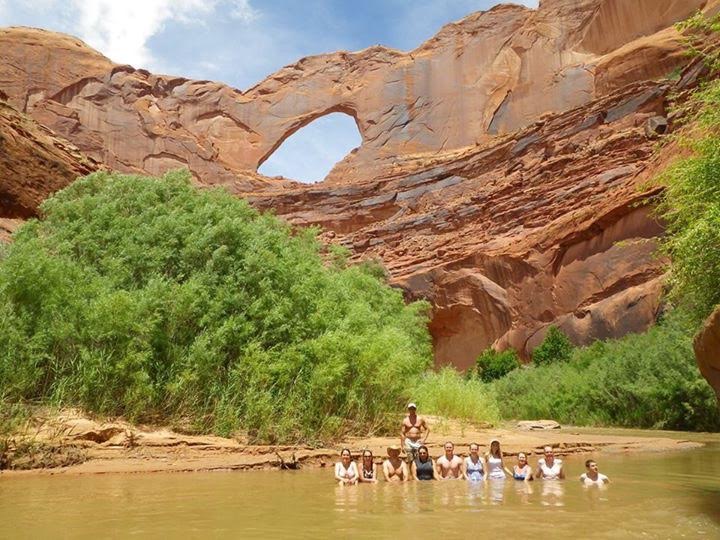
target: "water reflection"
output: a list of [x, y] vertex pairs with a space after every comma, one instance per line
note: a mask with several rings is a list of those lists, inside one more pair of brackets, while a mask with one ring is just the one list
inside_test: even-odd
[[518, 538], [545, 537], [573, 540], [580, 538], [632, 538], [720, 537], [720, 448], [710, 448], [700, 451], [637, 456], [602, 456], [602, 469], [612, 479], [610, 486], [585, 488], [577, 479], [584, 470], [584, 458], [567, 459], [568, 479], [563, 481], [437, 482], [384, 483], [337, 487], [328, 471], [218, 473], [179, 475], [121, 475], [82, 477], [0, 477], [0, 538], [16, 538], [20, 529], [27, 538], [56, 538], [59, 530], [67, 538], [96, 538], [99, 530], [111, 537], [208, 537], [285, 538], [301, 534], [311, 537], [435, 539], [440, 531], [449, 538], [499, 534]]
[[518, 481], [514, 481], [514, 489], [518, 499], [520, 503], [525, 505], [531, 503], [531, 496], [534, 492], [533, 488], [533, 484], [530, 482]]
[[490, 502], [494, 504], [499, 504], [503, 502], [504, 498], [504, 492], [506, 481], [503, 479], [490, 479], [487, 483], [488, 487], [489, 497]]
[[564, 480], [540, 480], [539, 483], [541, 486], [541, 504], [544, 506], [554, 506], [559, 507], [564, 506], [563, 496], [564, 498]]

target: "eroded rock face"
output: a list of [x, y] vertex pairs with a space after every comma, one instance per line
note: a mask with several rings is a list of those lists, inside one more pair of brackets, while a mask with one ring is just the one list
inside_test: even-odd
[[51, 194], [66, 186], [80, 176], [88, 174], [98, 169], [100, 164], [82, 154], [74, 145], [58, 136], [26, 115], [19, 112], [6, 103], [0, 100], [0, 239], [6, 240], [17, 224], [13, 220], [26, 219], [35, 215], [39, 204]]
[[699, 368], [704, 377], [706, 378], [715, 391], [720, 401], [720, 308], [719, 306], [707, 320], [703, 327], [694, 340], [694, 348]]
[[[575, 108], [628, 83], [662, 76], [686, 61], [678, 34], [671, 25], [708, 4], [705, 0], [544, 0], [537, 11], [514, 5], [500, 5], [443, 27], [438, 34], [409, 53], [378, 46], [354, 53], [340, 52], [306, 58], [277, 72], [243, 93], [218, 83], [152, 75], [146, 71], [112, 65], [102, 55], [79, 45], [73, 38], [23, 28], [4, 30], [0, 37], [1, 60], [0, 85], [14, 104], [74, 143], [91, 156], [119, 170], [158, 172], [186, 165], [202, 183], [222, 184], [244, 190], [264, 186], [263, 180], [241, 172], [254, 171], [291, 134], [320, 116], [337, 111], [354, 116], [364, 143], [331, 173], [327, 181], [346, 185], [385, 172], [395, 156], [423, 152], [439, 152], [486, 142], [493, 135], [509, 134], [532, 123], [542, 114]], [[57, 63], [69, 53], [73, 62]]]
[[[85, 46], [78, 47], [75, 66], [56, 75], [40, 70], [32, 63], [62, 53], [73, 39], [37, 30], [11, 29], [0, 32], [0, 51], [14, 64], [0, 63], [0, 88], [11, 101], [94, 158], [117, 170], [155, 174], [186, 165], [200, 185], [223, 185], [264, 209], [270, 208], [296, 225], [322, 225], [325, 240], [349, 245], [357, 258], [380, 258], [409, 298], [426, 298], [433, 303], [432, 331], [437, 362], [465, 368], [488, 346], [517, 348], [525, 358], [551, 324], [557, 324], [578, 343], [644, 330], [653, 323], [658, 309], [664, 265], [653, 253], [661, 227], [641, 203], [657, 191], [639, 190], [666, 158], [652, 153], [662, 124], [671, 83], [654, 82], [688, 61], [673, 23], [708, 5], [705, 0], [543, 0], [537, 11], [517, 6], [500, 6], [443, 27], [437, 35], [409, 53], [377, 46], [354, 53], [341, 52], [302, 59], [243, 92], [218, 83], [163, 76], [114, 64]], [[363, 144], [336, 166], [324, 182], [312, 186], [257, 175], [256, 169], [290, 134], [319, 117], [338, 110], [356, 118]]]

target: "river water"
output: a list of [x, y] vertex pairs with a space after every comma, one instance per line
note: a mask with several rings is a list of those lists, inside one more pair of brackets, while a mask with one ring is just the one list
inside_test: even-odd
[[565, 458], [568, 479], [563, 482], [534, 482], [529, 485], [513, 481], [472, 485], [462, 482], [413, 482], [402, 485], [383, 484], [337, 487], [332, 480], [332, 470], [269, 471], [72, 476], [0, 476], [0, 538], [395, 538], [464, 538], [490, 534], [489, 538], [643, 538], [720, 538], [720, 445], [714, 444], [698, 450], [640, 455], [597, 455], [601, 472], [610, 476], [611, 484], [604, 488], [584, 488], [577, 479], [584, 470], [585, 455]]

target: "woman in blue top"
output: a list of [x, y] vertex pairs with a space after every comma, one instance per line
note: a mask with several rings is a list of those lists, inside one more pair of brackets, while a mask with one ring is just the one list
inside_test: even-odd
[[479, 482], [484, 480], [485, 473], [484, 469], [485, 469], [483, 458], [479, 456], [479, 445], [476, 443], [471, 443], [469, 447], [470, 455], [464, 459], [463, 468], [464, 475], [467, 480], [473, 482]]
[[533, 480], [532, 468], [528, 465], [526, 453], [520, 452], [517, 457], [517, 464], [513, 468], [513, 479], [521, 481], [529, 481]]

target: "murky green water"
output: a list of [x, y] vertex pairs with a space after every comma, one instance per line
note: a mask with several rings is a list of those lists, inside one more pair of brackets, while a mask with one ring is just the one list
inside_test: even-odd
[[720, 538], [720, 445], [699, 450], [639, 456], [598, 456], [601, 471], [613, 481], [607, 488], [584, 488], [577, 480], [587, 455], [565, 459], [569, 478], [563, 482], [533, 482], [530, 486], [512, 481], [473, 486], [464, 482], [384, 484], [339, 488], [332, 482], [332, 470], [270, 471], [223, 473], [25, 477], [0, 477], [0, 538], [328, 538], [460, 538], [490, 535], [501, 538]]

